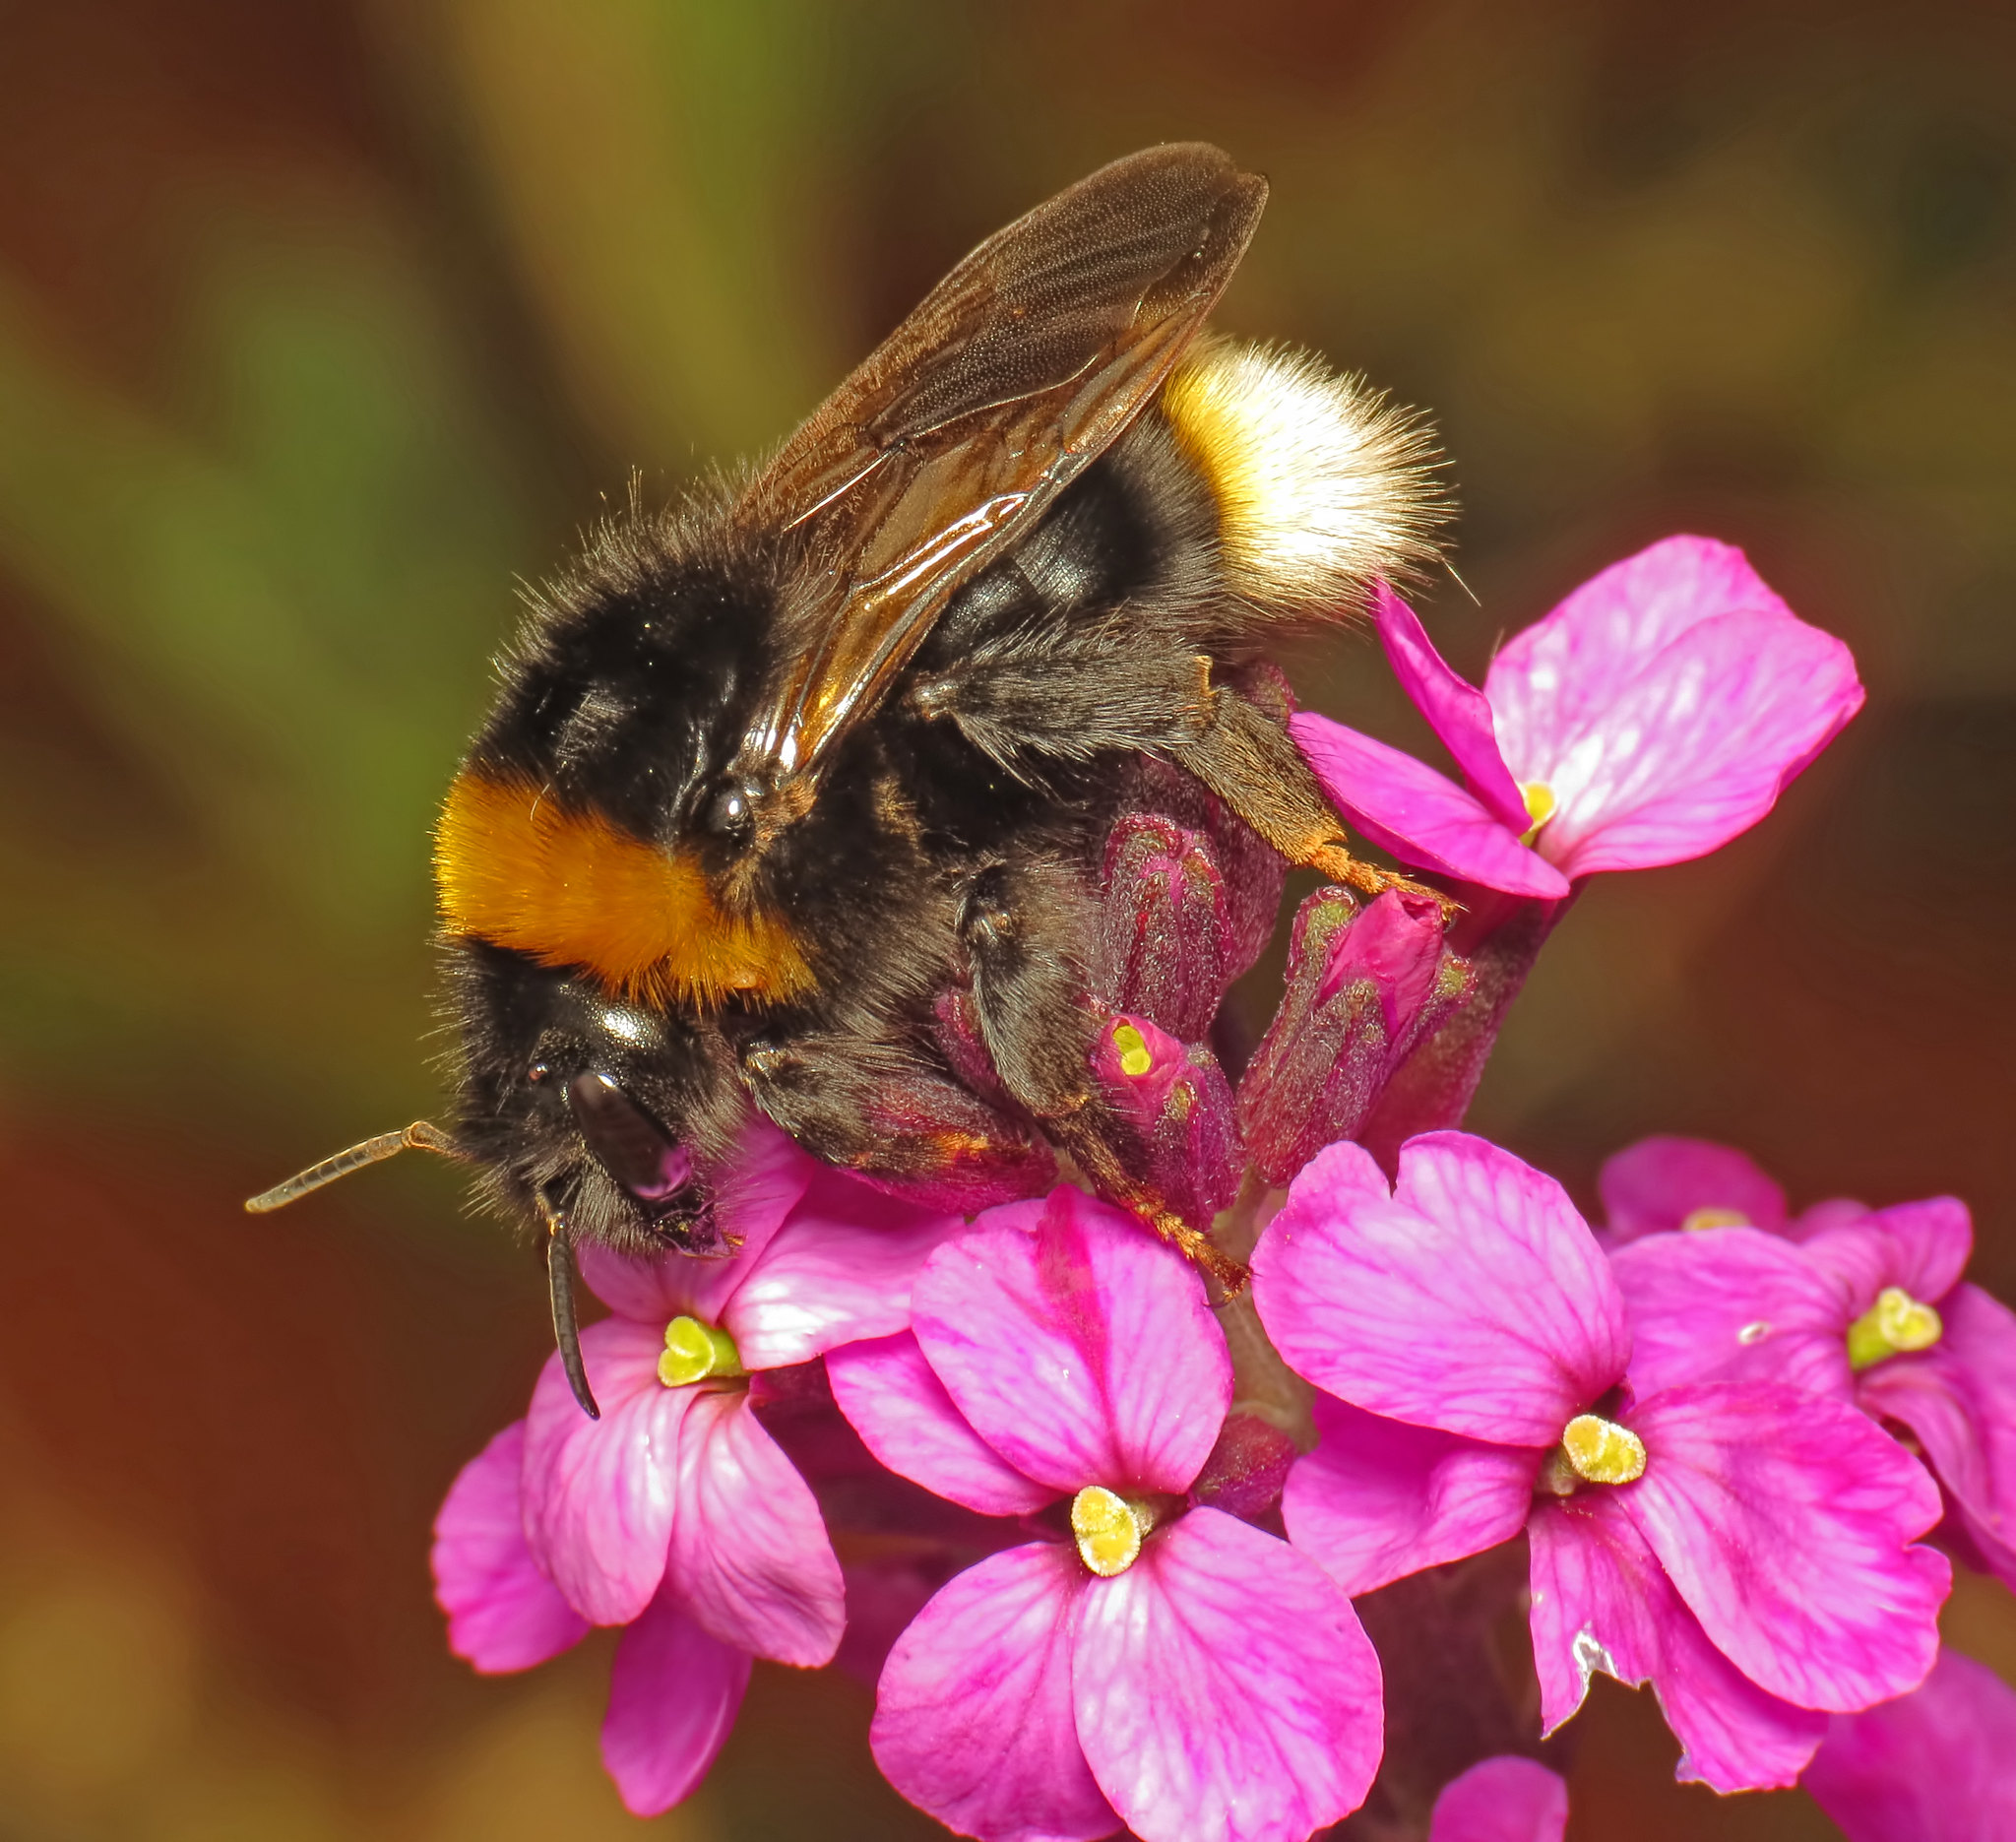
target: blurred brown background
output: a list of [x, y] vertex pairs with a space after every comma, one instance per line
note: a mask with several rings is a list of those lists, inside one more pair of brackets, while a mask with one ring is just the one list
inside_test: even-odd
[[[238, 1198], [329, 1149], [430, 1110], [426, 829], [513, 614], [513, 579], [541, 573], [637, 466], [659, 495], [707, 458], [772, 441], [976, 237], [1101, 161], [1158, 138], [1212, 138], [1274, 180], [1274, 204], [1222, 321], [1316, 346], [1438, 416], [1465, 512], [1437, 631], [1465, 669], [1595, 567], [1675, 528], [1735, 540], [1803, 614], [1851, 640], [1871, 689], [1869, 710], [1766, 825], [1708, 863], [1600, 883], [1556, 938], [1500, 1049], [1475, 1122], [1583, 1186], [1606, 1152], [1654, 1128], [1736, 1139], [1808, 1198], [1961, 1192], [1978, 1209], [1982, 1277], [2016, 1298], [2010, 1104], [2016, 824], [2016, 18], [2006, 6], [1530, 0], [1180, 0], [979, 7], [921, 0], [72, 0], [0, 9], [0, 1124], [9, 1213], [0, 1316], [0, 1837], [33, 1839], [592, 1838], [632, 1834], [594, 1759], [605, 1649], [510, 1681], [478, 1682], [446, 1656], [424, 1570], [427, 1521], [455, 1467], [520, 1407], [546, 1343], [535, 1269], [461, 1208], [454, 1174], [412, 1159], [267, 1223], [239, 1215]], [[741, 1729], [706, 1791], [657, 1830], [694, 1838], [930, 1834], [875, 1781], [861, 1746], [867, 1695], [847, 1681], [761, 1669]], [[1800, 1795], [1717, 1800], [1664, 1783], [1672, 1750], [1646, 1700], [1615, 1690], [1583, 1720], [1576, 1837], [1813, 1838], [1833, 1833]], [[1353, 638], [1300, 673], [1307, 700], [1403, 739], [1415, 735], [1372, 647]], [[2016, 1669], [2016, 1609], [1976, 1582], [1955, 1603], [1956, 1640]]]

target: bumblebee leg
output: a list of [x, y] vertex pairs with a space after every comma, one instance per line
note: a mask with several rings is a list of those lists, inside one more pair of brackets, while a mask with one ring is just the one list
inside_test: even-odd
[[[1236, 692], [1206, 684], [1212, 718], [1195, 738], [1168, 749], [1168, 758], [1204, 785], [1291, 863], [1310, 865], [1326, 876], [1373, 897], [1391, 888], [1433, 899], [1450, 919], [1461, 907], [1444, 894], [1352, 857], [1343, 825], [1313, 773], [1282, 724]], [[1208, 674], [1209, 661], [1199, 660], [1200, 669]]]
[[938, 1067], [911, 1031], [893, 1020], [884, 1031], [794, 1030], [773, 1027], [739, 1045], [738, 1058], [744, 1084], [758, 1108], [814, 1157], [872, 1178], [931, 1185], [939, 1196], [957, 1202], [965, 1190], [979, 1202], [999, 1199], [1003, 1176], [1020, 1176], [1031, 1190], [1042, 1187], [1054, 1166], [1050, 1150], [1027, 1123], [976, 1095]]
[[975, 1008], [986, 1048], [1007, 1093], [1031, 1112], [1103, 1196], [1136, 1214], [1234, 1295], [1245, 1283], [1248, 1274], [1131, 1171], [1125, 1152], [1128, 1130], [1097, 1098], [1091, 1063], [1103, 1021], [1088, 996], [1085, 975], [1059, 943], [1085, 938], [1080, 898], [1053, 865], [991, 867], [973, 880], [962, 906], [959, 928], [972, 972]]

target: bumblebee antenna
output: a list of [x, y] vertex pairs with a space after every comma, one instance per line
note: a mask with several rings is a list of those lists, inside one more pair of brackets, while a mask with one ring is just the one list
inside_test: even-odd
[[546, 1261], [555, 1343], [573, 1395], [582, 1411], [593, 1421], [601, 1417], [588, 1378], [579, 1341], [575, 1298], [575, 1267], [569, 1231], [563, 1218], [541, 1191], [536, 1200], [547, 1230]]
[[288, 1205], [303, 1196], [360, 1169], [381, 1162], [407, 1149], [419, 1149], [451, 1157], [462, 1155], [447, 1135], [427, 1121], [416, 1121], [398, 1131], [379, 1134], [320, 1162], [280, 1184], [249, 1199], [244, 1206], [249, 1213], [268, 1213]]

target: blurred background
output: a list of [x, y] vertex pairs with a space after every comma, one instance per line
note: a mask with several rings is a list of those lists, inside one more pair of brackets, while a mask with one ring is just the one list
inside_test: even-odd
[[[1208, 137], [1273, 179], [1273, 204], [1221, 323], [1315, 346], [1438, 418], [1464, 513], [1432, 619], [1463, 669], [1601, 564], [1680, 528], [1736, 540], [1802, 614], [1851, 641], [1871, 691], [1868, 710], [1762, 827], [1706, 863], [1599, 882], [1555, 938], [1500, 1048], [1474, 1122], [1584, 1190], [1606, 1153], [1653, 1129], [1739, 1141], [1808, 1199], [1961, 1193], [1981, 1224], [1977, 1276], [2016, 1298], [2011, 1102], [2016, 1004], [2016, 15], [2001, 5], [1648, 0], [1039, 0], [990, 8], [925, 0], [73, 0], [0, 11], [0, 1136], [9, 1216], [0, 1313], [0, 1835], [32, 1841], [610, 1838], [633, 1834], [595, 1759], [607, 1650], [598, 1643], [523, 1679], [479, 1681], [447, 1657], [424, 1567], [428, 1521], [455, 1469], [521, 1407], [548, 1340], [536, 1268], [464, 1209], [455, 1173], [414, 1158], [258, 1223], [239, 1199], [325, 1152], [433, 1109], [427, 833], [516, 601], [639, 471], [659, 498], [707, 460], [774, 441], [980, 235], [1105, 159], [1159, 139]], [[761, 1666], [740, 1729], [708, 1787], [654, 1832], [697, 1839], [938, 1834], [874, 1780], [856, 1684]], [[1668, 1783], [1672, 1748], [1648, 1701], [1603, 1683], [1581, 1725], [1575, 1837], [1819, 1838], [1835, 1833], [1798, 1793], [1719, 1801]], [[1304, 700], [1403, 741], [1418, 740], [1372, 646], [1354, 637], [1299, 671]], [[2016, 1672], [2010, 1596], [1965, 1581], [1949, 1618], [1954, 1642]]]

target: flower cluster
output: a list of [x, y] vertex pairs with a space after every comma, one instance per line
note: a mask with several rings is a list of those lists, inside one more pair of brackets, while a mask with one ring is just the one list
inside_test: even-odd
[[[700, 1782], [732, 1724], [753, 1660], [848, 1668], [876, 1683], [872, 1751], [893, 1786], [952, 1829], [992, 1842], [1085, 1842], [1126, 1830], [1150, 1842], [1299, 1842], [1372, 1801], [1386, 1828], [1442, 1842], [1560, 1842], [1568, 1790], [1538, 1757], [1502, 1751], [1456, 1771], [1398, 1718], [1432, 1701], [1432, 1645], [1376, 1652], [1353, 1599], [1502, 1551], [1526, 1578], [1533, 1672], [1506, 1695], [1508, 1732], [1535, 1753], [1578, 1711], [1595, 1671], [1651, 1686], [1684, 1750], [1679, 1772], [1722, 1791], [1804, 1783], [1857, 1842], [1996, 1833], [2016, 1819], [2016, 1693], [1938, 1641], [1953, 1559], [2016, 1582], [2016, 1316], [1964, 1279], [1972, 1228], [1956, 1201], [1788, 1210], [1782, 1190], [1737, 1152], [1689, 1140], [1648, 1139], [1606, 1166], [1595, 1228], [1554, 1180], [1457, 1126], [1498, 1020], [1556, 918], [1588, 875], [1697, 857], [1756, 822], [1860, 703], [1847, 649], [1802, 622], [1726, 545], [1674, 538], [1604, 573], [1501, 651], [1480, 692], [1450, 672], [1399, 598], [1381, 591], [1375, 619], [1396, 671], [1451, 753], [1458, 781], [1309, 714], [1292, 730], [1345, 812], [1412, 870], [1441, 879], [1466, 911], [1457, 924], [1408, 886], [1369, 900], [1323, 888], [1295, 914], [1280, 1007], [1242, 1069], [1213, 1049], [1220, 1003], [1272, 932], [1282, 870], [1246, 830], [1180, 778], [1149, 765], [1109, 838], [1090, 974], [1101, 1026], [1088, 1073], [1125, 1136], [1128, 1170], [1203, 1265], [1032, 1157], [1000, 1198], [896, 1192], [815, 1165], [773, 1128], [753, 1126], [720, 1205], [732, 1255], [583, 1262], [609, 1314], [580, 1338], [602, 1418], [582, 1417], [553, 1359], [529, 1406], [454, 1482], [435, 1528], [434, 1572], [454, 1650], [485, 1672], [530, 1668], [600, 1625], [620, 1626], [602, 1740], [606, 1766], [632, 1810], [664, 1810]], [[990, 1105], [1000, 1094], [965, 995], [953, 988], [934, 1020], [949, 1070]]]
[[1755, 1379], [1678, 1374], [1639, 1354], [1684, 1337], [1655, 1310], [1631, 1310], [1617, 1276], [1559, 1185], [1501, 1150], [1462, 1133], [1431, 1133], [1406, 1146], [1395, 1185], [1358, 1145], [1331, 1146], [1303, 1172], [1260, 1244], [1255, 1283], [1261, 1316], [1287, 1361], [1320, 1388], [1319, 1444], [1291, 1475], [1284, 1508], [1290, 1535], [1354, 1593], [1484, 1550], [1525, 1531], [1532, 1559], [1531, 1626], [1544, 1723], [1550, 1731], [1577, 1711], [1595, 1669], [1653, 1686], [1685, 1752], [1680, 1772], [1725, 1791], [1794, 1783], [1819, 1743], [1827, 1712], [1852, 1712], [1910, 1691], [1931, 1667], [1950, 1564], [1917, 1541], [1939, 1519], [1938, 1492], [1922, 1468], [1869, 1418], [1772, 1369]]

